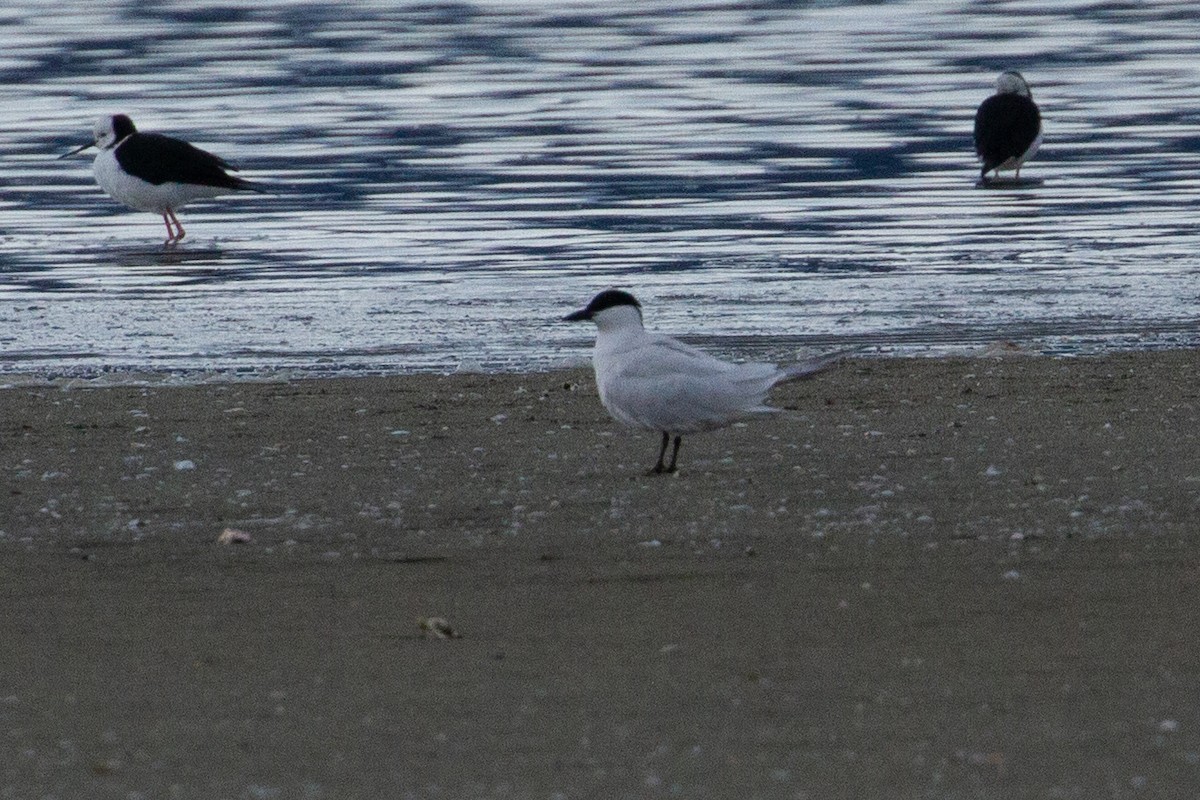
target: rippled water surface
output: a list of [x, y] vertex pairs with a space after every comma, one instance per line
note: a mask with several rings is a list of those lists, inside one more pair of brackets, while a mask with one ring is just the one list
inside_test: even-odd
[[[1195, 344], [1199, 339], [1200, 27], [1193, 3], [981, 2], [840, 3], [487, 0], [480, 2], [61, 2], [0, 8], [0, 370], [82, 374], [107, 369], [368, 372], [464, 368], [525, 369], [559, 365], [585, 356], [593, 331], [555, 321], [607, 285], [627, 286], [644, 301], [649, 324], [726, 352], [774, 356], [847, 342], [890, 352], [936, 352], [1003, 341], [1063, 352]], [[54, 159], [89, 138], [92, 119], [112, 111], [129, 113], [142, 129], [176, 134], [227, 158], [274, 191], [196, 203], [180, 213], [190, 235], [180, 246], [164, 249], [161, 219], [120, 207], [94, 186], [88, 158]], [[973, 114], [1004, 67], [1024, 72], [1044, 113], [1046, 142], [1022, 175], [1040, 180], [1018, 187], [979, 190], [970, 136]]]

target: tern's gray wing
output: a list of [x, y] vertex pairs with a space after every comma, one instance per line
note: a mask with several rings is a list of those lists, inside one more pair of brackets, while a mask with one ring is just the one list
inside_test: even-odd
[[627, 424], [675, 433], [685, 433], [721, 427], [748, 414], [770, 412], [763, 404], [767, 390], [784, 375], [771, 364], [736, 364], [724, 361], [668, 337], [650, 337], [638, 348], [624, 352], [604, 382], [603, 400], [613, 415]]
[[704, 351], [669, 336], [648, 334], [643, 340], [641, 344], [636, 350], [636, 358], [630, 358], [630, 367], [643, 370], [649, 374], [681, 372], [692, 374], [713, 374], [725, 372], [739, 365], [715, 357]]
[[774, 364], [755, 362], [736, 363], [720, 359], [671, 337], [660, 335], [649, 335], [636, 351], [636, 358], [631, 352], [628, 362], [631, 373], [652, 376], [667, 374], [680, 374], [698, 377], [724, 375], [729, 380], [737, 383], [783, 379], [784, 372]]

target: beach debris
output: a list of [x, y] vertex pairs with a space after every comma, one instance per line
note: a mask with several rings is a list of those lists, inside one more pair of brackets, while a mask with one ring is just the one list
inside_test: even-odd
[[193, 460], [185, 459], [174, 462], [174, 469], [178, 471], [184, 471], [193, 470], [197, 467]]
[[984, 357], [996, 357], [1014, 355], [1031, 355], [1036, 354], [1015, 341], [1005, 341], [993, 342], [985, 347], [980, 355]]
[[456, 367], [455, 372], [461, 374], [478, 374], [484, 371], [481, 361], [475, 358], [470, 357], [466, 357], [461, 359]]
[[454, 639], [461, 638], [461, 634], [451, 626], [451, 624], [445, 618], [439, 617], [418, 617], [416, 621], [425, 638]]
[[223, 545], [243, 544], [251, 542], [252, 538], [250, 534], [244, 531], [232, 528], [225, 528], [217, 538], [217, 543]]

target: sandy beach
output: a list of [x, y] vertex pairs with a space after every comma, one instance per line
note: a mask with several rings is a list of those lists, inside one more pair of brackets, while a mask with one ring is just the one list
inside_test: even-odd
[[[166, 386], [27, 385], [0, 390], [0, 594], [0, 798], [1059, 798], [1192, 797], [1200, 786], [1200, 544], [1196, 520], [1200, 502], [1200, 352], [1184, 351], [1067, 359], [1022, 355], [973, 359], [853, 360], [812, 380], [778, 387], [771, 398], [785, 413], [684, 440], [679, 475], [648, 477], [658, 437], [620, 429], [601, 409], [590, 372], [396, 377]], [[439, 639], [417, 621], [443, 617], [457, 636]], [[226, 528], [249, 534], [245, 545], [216, 544]]]

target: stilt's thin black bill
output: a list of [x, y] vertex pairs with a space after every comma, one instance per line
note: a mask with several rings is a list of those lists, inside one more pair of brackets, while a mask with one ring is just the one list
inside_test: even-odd
[[56, 160], [61, 160], [81, 152], [95, 145], [95, 142], [90, 142], [79, 147], [69, 152], [59, 156]]

